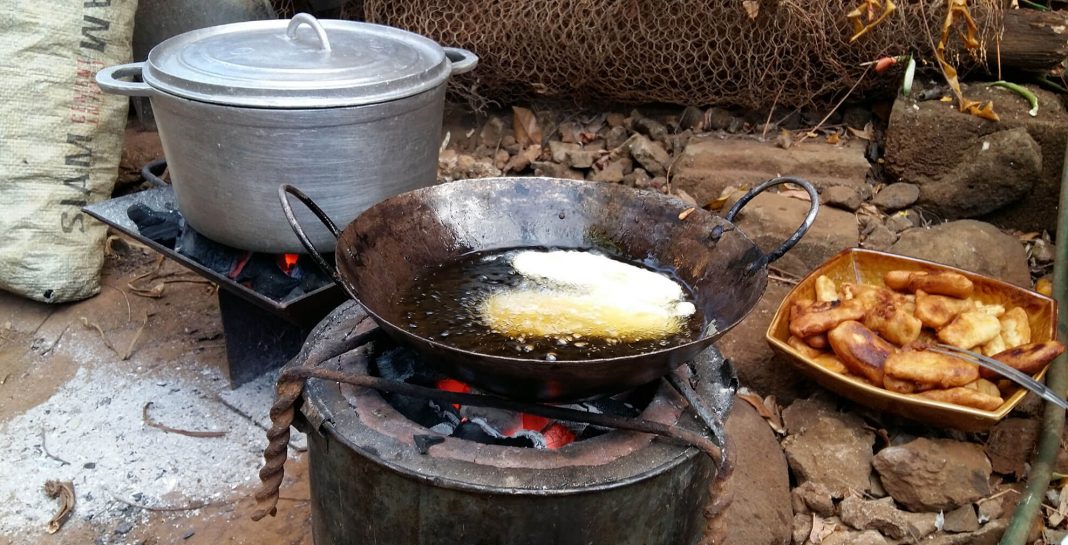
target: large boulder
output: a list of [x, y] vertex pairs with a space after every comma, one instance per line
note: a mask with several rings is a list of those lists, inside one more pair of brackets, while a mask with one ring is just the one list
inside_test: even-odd
[[721, 515], [710, 523], [710, 533], [725, 533], [727, 543], [753, 545], [787, 545], [791, 542], [793, 512], [791, 506], [788, 469], [783, 453], [771, 428], [753, 407], [737, 398], [726, 424], [726, 432], [730, 442], [733, 468], [722, 488], [721, 493], [730, 494], [731, 500]]
[[874, 456], [873, 464], [885, 489], [896, 502], [915, 512], [936, 511], [948, 511], [991, 494], [990, 478], [992, 469], [981, 445], [947, 439], [919, 438], [902, 445], [887, 447]]
[[717, 198], [727, 186], [751, 186], [777, 176], [790, 175], [808, 180], [821, 190], [836, 186], [846, 186], [857, 188], [864, 193], [870, 193], [866, 180], [870, 165], [865, 157], [865, 142], [856, 140], [837, 147], [820, 142], [813, 142], [795, 145], [786, 149], [753, 140], [708, 138], [693, 138], [672, 167], [672, 185], [692, 195], [701, 203]]
[[865, 428], [864, 423], [858, 416], [835, 412], [825, 412], [808, 420], [804, 426], [800, 426], [795, 422], [787, 424], [790, 429], [796, 429], [782, 443], [791, 470], [799, 485], [811, 480], [827, 488], [834, 497], [841, 498], [851, 494], [863, 494], [870, 486], [869, 482], [875, 437], [873, 432]]
[[992, 225], [974, 220], [961, 220], [943, 224], [930, 228], [915, 228], [904, 231], [896, 243], [891, 246], [890, 252], [937, 262], [993, 277], [1027, 288], [1032, 287], [1027, 255], [1023, 245], [1014, 237], [1007, 235]]
[[1003, 227], [1029, 231], [1055, 228], [1058, 198], [1068, 125], [1068, 113], [1057, 95], [1036, 87], [1029, 87], [1038, 97], [1041, 109], [1036, 117], [1029, 116], [1027, 101], [1011, 92], [985, 86], [965, 87], [965, 95], [972, 100], [993, 100], [1001, 121], [991, 122], [958, 112], [954, 106], [938, 101], [913, 102], [902, 98], [894, 104], [886, 136], [885, 169], [893, 179], [918, 185], [920, 190], [919, 206], [946, 219], [981, 217]]

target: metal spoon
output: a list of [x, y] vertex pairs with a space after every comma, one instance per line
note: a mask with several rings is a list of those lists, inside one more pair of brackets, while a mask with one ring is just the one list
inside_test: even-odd
[[992, 370], [1047, 400], [1063, 408], [1068, 410], [1068, 402], [1046, 386], [1027, 375], [999, 361], [980, 354], [953, 346], [939, 343], [928, 347], [930, 351], [966, 359], [988, 369]]

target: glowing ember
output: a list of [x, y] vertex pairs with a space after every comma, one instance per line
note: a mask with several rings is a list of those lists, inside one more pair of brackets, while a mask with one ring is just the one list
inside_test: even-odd
[[289, 253], [279, 256], [278, 263], [281, 270], [288, 275], [290, 274], [292, 270], [298, 263], [300, 255], [298, 254], [287, 254]]
[[[575, 433], [564, 425], [544, 417], [525, 413], [518, 413], [516, 425], [498, 428], [499, 433], [506, 437], [514, 437], [522, 431], [532, 431], [541, 434], [545, 440], [545, 448], [554, 449], [562, 447], [575, 441], [576, 437]], [[440, 390], [457, 393], [470, 393], [473, 389], [464, 382], [449, 378], [442, 378], [435, 383], [435, 387]], [[460, 404], [451, 405], [457, 410], [462, 409]], [[461, 419], [462, 423], [469, 421], [466, 417]]]

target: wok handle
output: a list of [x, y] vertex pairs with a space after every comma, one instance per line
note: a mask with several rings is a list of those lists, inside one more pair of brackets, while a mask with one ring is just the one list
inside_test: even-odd
[[335, 238], [340, 238], [340, 230], [330, 217], [306, 194], [298, 188], [288, 184], [282, 184], [277, 191], [283, 211], [294, 233], [317, 265], [356, 300], [355, 294], [342, 280], [336, 267], [330, 265], [314, 245], [298, 221], [289, 200], [289, 195], [293, 195], [311, 211], [328, 229]]
[[819, 197], [817, 191], [811, 183], [801, 178], [786, 176], [768, 180], [751, 189], [739, 200], [735, 203], [727, 213], [725, 219], [733, 224], [736, 215], [744, 206], [759, 194], [771, 187], [788, 183], [799, 185], [807, 192], [810, 198], [810, 208], [801, 226], [777, 248], [765, 255], [765, 264], [769, 264], [781, 257], [801, 240], [811, 227], [816, 218], [819, 208]]

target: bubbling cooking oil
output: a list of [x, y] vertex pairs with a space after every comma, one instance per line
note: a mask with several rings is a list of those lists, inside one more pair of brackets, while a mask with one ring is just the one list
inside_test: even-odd
[[[651, 299], [649, 293], [670, 293], [673, 286], [645, 277], [647, 289], [612, 297], [598, 286], [581, 284], [590, 281], [590, 274], [576, 281], [574, 271], [545, 272], [545, 264], [556, 264], [551, 255], [532, 256], [529, 248], [473, 253], [422, 274], [415, 279], [412, 289], [400, 297], [398, 303], [405, 319], [404, 327], [414, 334], [465, 350], [486, 354], [544, 360], [579, 360], [635, 355], [675, 346], [699, 338], [705, 319], [692, 303], [692, 291], [669, 271], [644, 263], [630, 263], [613, 258], [615, 262], [603, 268], [608, 276], [629, 272], [622, 265], [641, 267], [635, 279], [650, 271], [677, 286], [678, 300]], [[565, 264], [583, 263], [587, 257], [570, 250], [562, 256], [560, 251], [538, 248], [538, 252], [553, 252]], [[524, 265], [522, 274], [515, 266], [516, 258], [541, 265], [540, 271]], [[601, 253], [583, 251], [603, 260]]]

